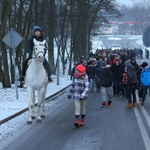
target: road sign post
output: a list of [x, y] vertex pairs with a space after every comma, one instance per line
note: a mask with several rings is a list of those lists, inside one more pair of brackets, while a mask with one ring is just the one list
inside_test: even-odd
[[8, 31], [8, 33], [3, 37], [2, 41], [6, 44], [11, 48], [12, 48], [13, 52], [13, 58], [14, 64], [14, 68], [15, 82], [16, 96], [17, 100], [18, 98], [18, 94], [17, 83], [16, 68], [16, 63], [15, 58], [16, 56], [15, 49], [23, 39], [23, 37], [19, 34], [18, 34], [12, 27], [10, 31]]

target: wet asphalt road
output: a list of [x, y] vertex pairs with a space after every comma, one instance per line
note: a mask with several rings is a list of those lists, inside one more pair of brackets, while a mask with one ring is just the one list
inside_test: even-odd
[[[76, 128], [73, 126], [74, 120], [74, 104], [72, 100], [68, 100], [66, 97], [68, 90], [68, 88], [64, 94], [57, 98], [58, 103], [52, 108], [49, 102], [46, 107], [47, 111], [46, 117], [41, 124], [37, 124], [35, 119], [33, 124], [29, 127], [27, 131], [21, 135], [6, 147], [5, 149], [10, 150], [147, 150], [144, 143], [142, 135], [143, 130], [140, 130], [138, 122], [139, 116], [137, 117], [135, 114], [135, 109], [138, 111], [146, 130], [147, 134], [150, 135], [150, 131], [148, 126], [142, 113], [139, 105], [133, 109], [126, 108], [127, 100], [120, 97], [114, 97], [113, 102], [111, 107], [101, 108], [101, 93], [99, 92], [90, 93], [89, 98], [87, 103], [86, 114], [86, 119], [84, 127]], [[147, 99], [146, 104], [146, 109], [150, 108], [150, 103]]]

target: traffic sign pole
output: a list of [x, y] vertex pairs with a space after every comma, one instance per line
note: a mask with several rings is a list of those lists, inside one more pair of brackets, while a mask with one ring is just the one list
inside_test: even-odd
[[18, 94], [17, 83], [16, 68], [16, 63], [15, 59], [16, 55], [15, 50], [18, 45], [23, 39], [23, 37], [19, 34], [12, 28], [11, 29], [3, 38], [2, 41], [6, 44], [11, 48], [12, 48], [13, 52], [13, 56], [14, 66], [14, 71], [15, 81], [16, 97], [18, 100]]
[[12, 27], [11, 29], [11, 33], [10, 31], [11, 35], [11, 42], [13, 53], [14, 69], [15, 81], [16, 97], [18, 100], [18, 94], [17, 81], [16, 70], [16, 66], [15, 55], [16, 57], [15, 51], [15, 47], [14, 34]]

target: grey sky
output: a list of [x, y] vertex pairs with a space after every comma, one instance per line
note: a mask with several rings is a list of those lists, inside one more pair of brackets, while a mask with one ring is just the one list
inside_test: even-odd
[[[118, 3], [130, 6], [134, 4], [132, 3], [143, 2], [143, 0], [116, 0]], [[146, 1], [148, 0], [144, 0]]]

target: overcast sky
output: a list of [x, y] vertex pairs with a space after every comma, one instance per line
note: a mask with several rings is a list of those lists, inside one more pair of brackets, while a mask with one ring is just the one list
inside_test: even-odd
[[143, 0], [122, 0], [116, 0], [118, 3], [131, 6], [133, 3], [133, 1], [135, 2], [134, 3], [139, 2], [143, 2]]

